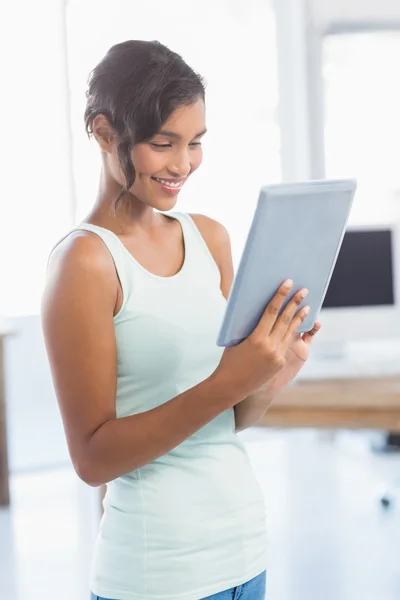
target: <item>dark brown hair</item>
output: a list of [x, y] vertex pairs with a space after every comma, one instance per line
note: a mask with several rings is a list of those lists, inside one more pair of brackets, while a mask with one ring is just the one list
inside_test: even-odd
[[201, 97], [204, 101], [205, 91], [204, 80], [188, 66], [181, 56], [157, 41], [130, 40], [113, 46], [97, 66], [91, 72], [88, 79], [87, 102], [84, 116], [86, 129], [89, 136], [93, 133], [92, 128], [94, 118], [99, 114], [104, 114], [118, 135], [118, 156], [126, 182], [126, 187], [121, 194], [130, 189], [135, 180], [135, 170], [131, 160], [131, 150], [135, 144], [149, 140], [155, 135], [176, 108], [194, 103]]

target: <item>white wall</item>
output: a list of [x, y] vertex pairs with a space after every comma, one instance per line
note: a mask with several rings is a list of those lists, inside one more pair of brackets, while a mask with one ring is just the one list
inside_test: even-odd
[[281, 160], [282, 180], [287, 181], [298, 181], [312, 179], [312, 173], [310, 126], [310, 102], [308, 82], [309, 73], [308, 38], [308, 26], [309, 14], [306, 0], [274, 0], [273, 4], [276, 17], [278, 74], [279, 88], [279, 104], [278, 108], [281, 143]]
[[15, 325], [22, 331], [6, 343], [6, 385], [10, 464], [12, 471], [56, 464], [67, 461], [67, 452], [42, 342], [38, 317], [22, 317], [39, 311], [48, 254], [52, 246], [72, 224], [74, 208], [73, 180], [71, 171], [69, 101], [65, 38], [65, 0], [19, 0], [0, 3], [0, 67], [2, 86], [0, 105], [2, 138], [0, 148], [1, 179], [0, 218], [0, 316], [18, 316]]
[[39, 316], [28, 316], [13, 319], [12, 323], [15, 334], [6, 339], [5, 346], [5, 361], [8, 443], [10, 468], [12, 472], [64, 464], [70, 462], [61, 419], [54, 392], [44, 345]]
[[66, 61], [64, 0], [19, 0], [0, 3], [0, 68], [2, 87], [0, 98], [1, 130], [0, 158], [1, 170], [0, 253], [0, 315], [18, 315], [38, 312], [45, 272], [47, 256], [51, 247], [72, 222], [73, 206], [73, 184], [71, 168], [70, 141], [69, 101]]
[[396, 20], [400, 23], [400, 4], [399, 0], [308, 0], [312, 17], [315, 24], [324, 28], [332, 23], [360, 22], [377, 21], [385, 22], [392, 20]]

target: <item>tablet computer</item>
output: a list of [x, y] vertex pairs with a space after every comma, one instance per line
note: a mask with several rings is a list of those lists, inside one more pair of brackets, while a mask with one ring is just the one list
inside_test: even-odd
[[356, 180], [317, 180], [314, 181], [266, 186], [261, 189], [254, 216], [228, 299], [224, 316], [217, 340], [217, 346], [232, 346], [241, 342], [254, 330], [266, 307], [285, 279], [293, 279], [294, 285], [282, 310], [296, 291], [305, 286], [310, 291], [301, 306], [308, 305], [312, 309], [297, 332], [301, 333], [310, 330], [316, 321], [326, 294], [345, 232], [356, 188]]

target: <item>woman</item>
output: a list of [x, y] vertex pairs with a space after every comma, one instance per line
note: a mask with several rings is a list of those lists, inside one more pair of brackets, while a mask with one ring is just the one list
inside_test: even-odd
[[229, 237], [223, 226], [206, 216], [172, 212], [180, 189], [202, 161], [201, 139], [206, 130], [203, 82], [180, 57], [158, 42], [130, 41], [114, 46], [91, 73], [87, 95], [86, 128], [101, 148], [102, 169], [97, 200], [87, 218], [58, 244], [50, 258], [42, 314], [47, 350], [72, 462], [80, 478], [90, 486], [108, 485], [91, 573], [92, 598], [123, 600], [198, 600], [202, 598], [260, 600], [265, 597], [265, 527], [263, 499], [237, 431], [257, 423], [278, 391], [290, 382], [307, 359], [309, 345], [320, 324], [303, 336], [294, 334], [308, 311], [298, 310], [307, 290], [297, 291], [279, 318], [277, 313], [291, 290], [291, 281], [282, 286], [253, 333], [241, 345], [223, 350], [215, 343], [233, 276]]

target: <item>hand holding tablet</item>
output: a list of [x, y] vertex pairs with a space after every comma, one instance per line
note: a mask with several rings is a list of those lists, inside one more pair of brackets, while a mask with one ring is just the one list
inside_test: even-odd
[[[311, 330], [318, 317], [336, 262], [346, 228], [356, 188], [355, 180], [323, 180], [292, 184], [279, 184], [262, 188], [253, 220], [228, 300], [217, 342], [218, 346], [234, 346], [246, 339], [256, 328], [265, 310], [284, 280], [293, 279], [293, 293], [287, 295], [279, 310], [278, 317], [282, 314], [295, 291], [306, 287], [309, 291], [307, 299], [311, 311], [301, 320], [294, 320], [298, 334]], [[302, 300], [297, 308], [302, 307]]]
[[[271, 385], [270, 392], [273, 388], [277, 377], [284, 368], [287, 362], [287, 350], [292, 346], [295, 333], [307, 317], [308, 307], [299, 308], [307, 293], [304, 289], [299, 291], [293, 295], [292, 290], [293, 281], [286, 281], [280, 287], [263, 313], [254, 331], [241, 343], [234, 346], [225, 348], [217, 368], [216, 373], [224, 383], [224, 389], [227, 384], [232, 393], [241, 400], [247, 397], [268, 383]], [[292, 368], [279, 383], [284, 385], [293, 378]]]

